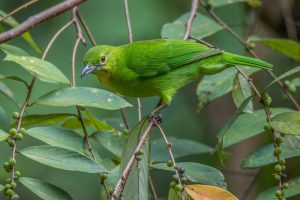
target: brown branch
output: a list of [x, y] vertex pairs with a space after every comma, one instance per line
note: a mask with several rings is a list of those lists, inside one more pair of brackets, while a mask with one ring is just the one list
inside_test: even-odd
[[199, 0], [193, 0], [192, 2], [190, 14], [185, 26], [184, 40], [190, 39], [189, 38], [191, 34], [193, 20], [196, 16], [196, 12], [198, 7]]
[[[209, 7], [207, 5], [203, 0], [200, 0], [200, 2], [203, 8], [207, 9], [206, 10], [213, 19], [223, 27], [228, 32], [242, 44], [248, 53], [254, 57], [259, 59], [259, 58], [255, 52], [249, 47], [248, 43], [244, 40], [235, 32], [220, 18], [216, 15], [214, 11]], [[275, 82], [280, 86], [282, 90], [287, 96], [298, 111], [300, 111], [300, 106], [293, 96], [292, 95], [287, 89], [282, 82], [282, 81], [279, 80]], [[265, 71], [274, 79], [278, 78], [277, 77], [272, 71], [268, 70]]]
[[141, 148], [149, 136], [151, 132], [152, 126], [153, 128], [154, 123], [155, 122], [151, 121], [146, 129], [142, 135], [138, 144], [136, 148], [130, 158], [125, 168], [122, 173], [121, 177], [118, 181], [116, 185], [112, 195], [111, 194], [110, 200], [118, 200], [124, 188], [126, 182], [129, 176], [131, 170], [136, 160], [136, 157], [138, 152]]
[[87, 0], [67, 0], [60, 3], [41, 12], [30, 17], [25, 21], [18, 26], [12, 29], [1, 34], [0, 35], [0, 43], [2, 43], [10, 40], [16, 37], [29, 30], [35, 26], [47, 20], [65, 12], [82, 3], [86, 1]]
[[10, 12], [6, 15], [0, 19], [0, 23], [6, 19], [12, 16], [23, 9], [24, 9], [38, 1], [39, 0], [32, 0], [20, 6], [14, 10]]
[[130, 128], [129, 123], [127, 119], [126, 114], [124, 110], [125, 109], [120, 109], [123, 120], [125, 124], [126, 129], [130, 132]]

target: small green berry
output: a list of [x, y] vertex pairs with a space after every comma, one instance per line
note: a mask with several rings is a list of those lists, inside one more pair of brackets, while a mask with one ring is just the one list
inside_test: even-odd
[[14, 159], [10, 159], [9, 161], [9, 165], [12, 166], [14, 166], [16, 164], [16, 160]]
[[23, 139], [23, 134], [21, 133], [17, 133], [16, 138], [16, 140], [20, 140], [19, 141]]
[[170, 187], [174, 189], [175, 189], [175, 187], [177, 184], [177, 182], [173, 181], [170, 183]]
[[263, 129], [267, 132], [270, 132], [272, 130], [269, 124], [267, 123], [266, 123], [263, 128], [265, 128]]
[[263, 92], [261, 95], [261, 99], [264, 105], [269, 106], [270, 106], [271, 102], [272, 102], [272, 98], [267, 94], [269, 93]]
[[21, 172], [19, 171], [15, 171], [15, 175], [18, 179], [21, 175]]
[[173, 176], [173, 180], [177, 182], [178, 182], [178, 178], [177, 174], [174, 174]]
[[26, 130], [25, 128], [20, 128], [19, 132], [23, 134], [25, 134]]
[[279, 159], [279, 164], [281, 165], [285, 165], [286, 162], [285, 159], [281, 159], [280, 161]]
[[7, 142], [9, 146], [9, 147], [13, 147], [15, 143], [14, 142], [10, 137], [9, 140]]
[[170, 167], [174, 166], [173, 165], [172, 161], [170, 160], [167, 161], [167, 166]]
[[130, 135], [129, 134], [129, 130], [128, 129], [124, 129], [122, 133], [126, 136]]
[[289, 185], [288, 183], [284, 183], [282, 187], [285, 189], [288, 189]]
[[174, 189], [178, 192], [182, 191], [183, 189], [182, 185], [178, 184], [177, 184]]
[[283, 172], [286, 168], [286, 166], [285, 165], [280, 165], [282, 166], [282, 170]]
[[284, 85], [288, 88], [291, 83], [289, 80], [285, 80], [284, 83]]
[[277, 190], [275, 193], [276, 198], [277, 197], [281, 197], [282, 193], [280, 190]]
[[17, 186], [18, 185], [14, 182], [13, 182], [10, 184], [12, 189], [15, 189]]
[[182, 177], [181, 180], [182, 183], [184, 184], [188, 181], [187, 177]]
[[8, 162], [4, 162], [3, 164], [3, 168], [6, 170], [11, 168], [9, 163]]
[[280, 155], [282, 152], [281, 148], [280, 147], [276, 147], [274, 151], [274, 152], [276, 155]]
[[19, 117], [19, 113], [17, 112], [13, 112], [12, 117], [14, 119], [18, 119]]
[[282, 171], [282, 166], [278, 164], [276, 164], [274, 168], [274, 171], [278, 173]]
[[5, 188], [6, 190], [11, 188], [11, 184], [7, 183], [6, 185], [5, 183]]
[[16, 129], [15, 128], [11, 128], [9, 131], [9, 135], [12, 136], [14, 136], [16, 133]]
[[255, 49], [256, 45], [254, 42], [250, 42], [249, 44], [248, 42], [248, 47], [251, 49]]
[[142, 149], [139, 149], [137, 153], [137, 155], [143, 155], [144, 153]]
[[7, 191], [6, 189], [6, 193], [8, 196], [12, 196], [13, 194], [13, 190], [12, 189], [8, 189]]
[[19, 195], [18, 194], [14, 194], [13, 196], [12, 194], [11, 200], [18, 200], [19, 199]]
[[142, 160], [142, 157], [137, 155], [137, 156], [134, 158], [138, 161]]
[[295, 93], [297, 89], [295, 85], [294, 84], [290, 84], [288, 87], [288, 91], [292, 93]]
[[278, 138], [277, 136], [275, 140], [277, 145], [281, 145], [279, 144], [283, 143], [283, 138], [279, 136]]
[[281, 180], [281, 179], [280, 175], [277, 175], [277, 173], [274, 177], [275, 181], [277, 181], [277, 182]]
[[103, 181], [108, 179], [108, 174], [104, 173], [103, 172], [100, 176]]

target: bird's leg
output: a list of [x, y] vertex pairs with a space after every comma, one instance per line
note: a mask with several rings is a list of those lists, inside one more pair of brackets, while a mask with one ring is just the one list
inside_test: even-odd
[[155, 121], [160, 124], [162, 121], [162, 120], [161, 116], [160, 111], [166, 107], [166, 106], [162, 101], [162, 99], [160, 99], [154, 110], [151, 112], [150, 113], [148, 116], [149, 121], [153, 120], [153, 119], [157, 120]]

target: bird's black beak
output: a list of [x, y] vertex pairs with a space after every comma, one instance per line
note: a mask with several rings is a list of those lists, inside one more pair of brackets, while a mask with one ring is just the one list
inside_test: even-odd
[[90, 73], [98, 69], [98, 68], [102, 68], [102, 66], [94, 66], [86, 65], [83, 70], [81, 74], [81, 78]]

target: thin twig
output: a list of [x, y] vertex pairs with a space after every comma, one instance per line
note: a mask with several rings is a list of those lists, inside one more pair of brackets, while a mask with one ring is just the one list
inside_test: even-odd
[[[165, 133], [157, 121], [154, 121], [154, 125], [158, 127], [160, 132], [162, 135], [165, 142], [167, 146], [168, 151], [170, 156], [170, 158], [172, 162], [172, 164], [175, 170], [175, 172], [177, 176], [177, 180], [179, 184], [183, 186], [181, 181], [180, 179], [179, 166], [177, 166], [173, 153], [171, 147], [172, 147], [172, 143], [168, 141], [167, 137]], [[184, 199], [183, 193], [181, 191], [181, 199]]]
[[126, 114], [124, 110], [125, 109], [120, 109], [123, 120], [125, 124], [126, 129], [130, 132], [130, 128], [129, 123], [127, 119]]
[[86, 1], [87, 0], [67, 0], [60, 3], [41, 12], [30, 17], [25, 21], [16, 27], [12, 29], [0, 34], [0, 43], [2, 43], [11, 40], [16, 37], [29, 30], [35, 26], [47, 20], [65, 12], [82, 3]]
[[190, 39], [189, 38], [191, 34], [193, 20], [196, 16], [196, 12], [198, 7], [199, 0], [193, 0], [192, 2], [190, 14], [185, 26], [184, 40]]
[[24, 9], [38, 1], [39, 0], [32, 0], [22, 5], [10, 12], [6, 15], [0, 19], [0, 23], [6, 19], [12, 16], [23, 9]]
[[158, 197], [156, 192], [155, 187], [154, 185], [151, 177], [149, 173], [148, 179], [149, 185], [150, 183], [151, 194], [152, 192], [153, 198], [154, 200], [158, 200]]
[[[210, 7], [208, 7], [206, 3], [202, 0], [200, 0], [200, 4], [201, 4], [203, 8], [205, 8], [209, 15], [218, 23], [228, 32], [241, 43], [249, 54], [256, 58], [259, 58], [255, 52], [249, 46], [245, 40], [244, 40], [235, 32], [220, 18], [216, 14]], [[279, 80], [275, 82], [280, 86], [282, 90], [287, 96], [298, 111], [300, 111], [300, 106], [297, 101], [296, 101], [292, 95], [287, 89], [282, 82], [282, 81]], [[274, 79], [278, 78], [276, 76], [273, 72], [269, 70], [264, 70]]]
[[87, 25], [82, 17], [79, 12], [79, 9], [77, 12], [77, 16], [86, 33], [92, 45], [95, 46], [96, 44], [96, 42], [89, 29]]
[[130, 158], [125, 168], [122, 173], [122, 174], [115, 187], [113, 193], [110, 198], [110, 200], [118, 200], [124, 188], [126, 182], [129, 176], [131, 170], [136, 160], [136, 155], [137, 157], [138, 152], [144, 144], [151, 132], [151, 130], [154, 124], [152, 120], [142, 135], [138, 144], [136, 148]]

